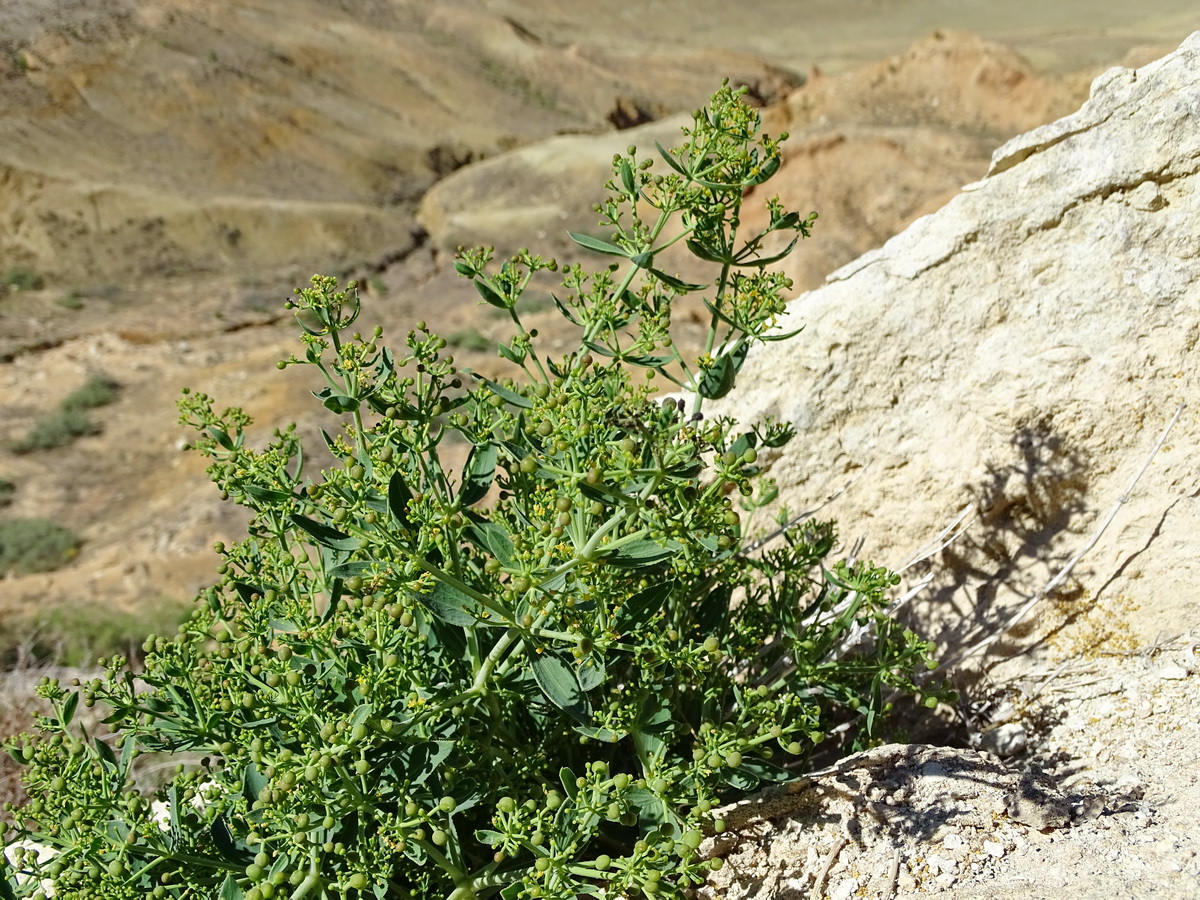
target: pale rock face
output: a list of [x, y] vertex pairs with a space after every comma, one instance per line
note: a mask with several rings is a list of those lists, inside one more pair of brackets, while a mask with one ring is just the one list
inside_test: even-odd
[[[838, 518], [846, 539], [866, 538], [862, 557], [898, 567], [967, 506], [976, 517], [963, 538], [911, 573], [934, 569], [935, 579], [922, 612], [935, 637], [958, 648], [993, 632], [1006, 613], [1045, 584], [1089, 536], [1137, 473], [1180, 403], [1197, 399], [1200, 313], [1200, 37], [1198, 32], [1166, 58], [1137, 70], [1113, 69], [1095, 80], [1090, 99], [1077, 113], [1004, 143], [994, 154], [989, 173], [941, 209], [829, 277], [825, 285], [794, 300], [780, 328], [806, 330], [792, 341], [768, 345], [751, 356], [728, 400], [705, 408], [748, 419], [769, 416], [795, 423], [799, 436], [771, 464], [792, 511], [813, 508], [860, 471], [864, 475], [821, 514]], [[1120, 627], [1142, 642], [1200, 625], [1192, 588], [1200, 579], [1194, 536], [1200, 528], [1200, 476], [1195, 465], [1200, 412], [1189, 407], [1102, 539], [1074, 571], [1080, 617], [1056, 639], [1090, 641], [1087, 631], [1114, 627], [1087, 617], [1122, 609]], [[1045, 619], [1016, 636], [1045, 636]]]
[[[974, 664], [949, 667], [965, 699], [1013, 699], [1004, 712], [971, 722], [977, 707], [961, 707], [981, 748], [1008, 757], [1005, 766], [972, 751], [892, 744], [840, 762], [837, 771], [857, 770], [843, 790], [828, 789], [819, 779], [787, 786], [779, 809], [768, 792], [744, 802], [751, 815], [722, 835], [727, 864], [698, 895], [752, 900], [786, 885], [799, 893], [858, 891], [873, 896], [983, 898], [1068, 896], [1092, 900], [1149, 891], [1158, 898], [1194, 897], [1199, 874], [1194, 827], [1200, 796], [1196, 779], [1200, 688], [1189, 667], [1200, 641], [1198, 535], [1200, 531], [1200, 410], [1186, 406], [1157, 454], [1152, 451], [1183, 402], [1197, 402], [1200, 370], [1200, 31], [1167, 57], [1137, 70], [1115, 69], [1098, 78], [1079, 112], [1003, 144], [984, 179], [794, 302], [780, 327], [806, 330], [792, 341], [767, 345], [749, 359], [731, 396], [704, 412], [791, 421], [799, 434], [767, 462], [791, 513], [816, 508], [839, 488], [850, 486], [817, 514], [840, 520], [846, 546], [865, 538], [860, 556], [898, 568], [928, 543], [934, 549], [905, 575], [933, 577], [915, 616], [951, 659], [993, 634], [984, 680]], [[1005, 625], [1073, 556], [1086, 550], [1070, 579], [1017, 628]], [[934, 538], [962, 512], [966, 531], [947, 548]], [[998, 800], [961, 793], [999, 789], [1016, 777], [1023, 770], [1021, 789]], [[923, 760], [931, 752], [939, 758], [905, 773], [902, 756]], [[1162, 863], [1136, 848], [1166, 844]], [[970, 765], [971, 778], [945, 778], [948, 768]]]

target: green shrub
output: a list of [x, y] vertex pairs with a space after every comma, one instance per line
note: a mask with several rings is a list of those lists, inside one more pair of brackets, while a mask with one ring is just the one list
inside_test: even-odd
[[68, 310], [75, 311], [82, 309], [84, 306], [83, 298], [78, 291], [72, 290], [63, 295], [55, 300], [56, 305]]
[[99, 374], [93, 374], [85, 384], [67, 397], [61, 404], [61, 410], [70, 411], [97, 408], [114, 403], [118, 396], [120, 385], [107, 375]]
[[[556, 265], [526, 253], [495, 266], [483, 250], [460, 254], [455, 268], [513, 322], [514, 337], [499, 349], [521, 375], [504, 381], [460, 370], [421, 322], [394, 351], [382, 344], [382, 329], [351, 331], [361, 309], [355, 287], [317, 276], [293, 303], [305, 350], [279, 365], [314, 365], [326, 381], [316, 397], [344, 423], [325, 442], [340, 464], [308, 480], [293, 427], [258, 452], [244, 444], [249, 418], [236, 407], [217, 414], [205, 394], [187, 393], [180, 405], [222, 493], [253, 510], [248, 539], [221, 552], [220, 577], [176, 636], [147, 638], [145, 670], [136, 681], [121, 657], [101, 662], [107, 673], [72, 690], [48, 679], [39, 690], [55, 710], [9, 749], [24, 764], [29, 797], [12, 840], [37, 841], [55, 851], [6, 882], [15, 896], [29, 897], [47, 877], [58, 895], [85, 898], [556, 898], [682, 895], [720, 863], [697, 854], [702, 837], [725, 827], [711, 813], [719, 804], [799, 773], [816, 743], [844, 734], [848, 750], [877, 740], [890, 689], [912, 694], [931, 648], [885, 614], [893, 574], [869, 564], [833, 561], [834, 523], [795, 524], [765, 546], [755, 541], [754, 515], [775, 497], [760, 454], [793, 437], [786, 424], [743, 425], [702, 414], [704, 401], [728, 393], [751, 346], [771, 339], [789, 282], [768, 270], [761, 242], [773, 231], [798, 240], [812, 223], [770, 201], [764, 234], [740, 233], [742, 196], [779, 167], [778, 142], [757, 136], [758, 117], [726, 86], [695, 117], [682, 149], [661, 152], [671, 171], [659, 177], [633, 151], [617, 157], [601, 213], [610, 237], [572, 236], [614, 264], [591, 273], [575, 265], [563, 272], [562, 313], [581, 330], [579, 349], [559, 359], [543, 358], [521, 319], [521, 296], [531, 277]], [[712, 316], [705, 354], [683, 360], [670, 337], [672, 300], [702, 290]], [[141, 753], [203, 754], [156, 795], [157, 806], [129, 787]], [[678, 240], [714, 267], [711, 284], [687, 284], [659, 266], [657, 252]], [[96, 740], [71, 724], [77, 703], [109, 705], [115, 741]], [[463, 471], [447, 471], [438, 448], [451, 432], [472, 445]], [[664, 379], [686, 392], [686, 402], [651, 396]]]
[[100, 426], [89, 418], [85, 412], [79, 409], [59, 409], [36, 422], [30, 431], [26, 436], [11, 443], [10, 450], [15, 453], [22, 454], [65, 446], [80, 437], [98, 434], [101, 430]]
[[92, 375], [85, 384], [67, 397], [56, 411], [37, 421], [31, 430], [25, 437], [11, 443], [9, 449], [16, 453], [22, 454], [65, 446], [80, 437], [101, 433], [101, 427], [87, 416], [85, 410], [105, 406], [115, 401], [119, 392], [119, 384], [105, 374]]
[[134, 658], [141, 657], [141, 646], [148, 633], [172, 633], [191, 612], [190, 606], [175, 598], [160, 595], [142, 598], [133, 610], [115, 609], [102, 598], [76, 598], [63, 604], [30, 610], [24, 618], [9, 616], [0, 629], [0, 669], [22, 657], [52, 662], [62, 666], [86, 666], [100, 656], [119, 654]]
[[0, 521], [0, 573], [27, 574], [54, 570], [63, 566], [75, 556], [81, 543], [80, 539], [70, 531], [48, 520], [33, 518], [15, 518]]
[[16, 486], [11, 482], [0, 477], [0, 509], [1, 509], [11, 504], [16, 491]]
[[19, 267], [14, 267], [7, 270], [0, 280], [0, 284], [5, 285], [15, 290], [38, 290], [44, 286], [44, 278], [36, 273]]
[[448, 347], [465, 350], [471, 352], [485, 352], [496, 348], [497, 342], [485, 336], [475, 328], [471, 327], [454, 332], [445, 337]]

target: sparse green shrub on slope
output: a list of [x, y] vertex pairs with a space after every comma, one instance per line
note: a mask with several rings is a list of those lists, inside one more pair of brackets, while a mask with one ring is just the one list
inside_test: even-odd
[[[500, 382], [457, 369], [442, 339], [418, 324], [399, 349], [383, 346], [381, 330], [352, 332], [360, 310], [356, 289], [319, 276], [293, 300], [305, 350], [280, 365], [316, 365], [327, 385], [316, 396], [343, 424], [325, 440], [340, 464], [309, 481], [293, 428], [259, 452], [245, 446], [248, 418], [239, 408], [217, 413], [203, 393], [187, 394], [180, 405], [222, 493], [254, 511], [247, 540], [222, 551], [220, 577], [177, 636], [147, 639], [145, 671], [136, 678], [119, 658], [105, 661], [106, 675], [75, 687], [48, 681], [40, 689], [56, 711], [9, 749], [25, 765], [29, 802], [8, 842], [37, 842], [0, 884], [0, 895], [99, 898], [476, 898], [679, 897], [720, 862], [697, 855], [702, 837], [724, 827], [711, 813], [719, 803], [797, 775], [814, 745], [849, 723], [854, 747], [872, 741], [892, 687], [911, 693], [932, 649], [885, 615], [891, 573], [868, 564], [831, 562], [833, 523], [799, 524], [765, 547], [752, 540], [751, 516], [775, 496], [759, 454], [793, 437], [787, 425], [747, 426], [703, 415], [704, 401], [728, 394], [749, 348], [772, 335], [787, 280], [770, 272], [762, 241], [774, 231], [799, 239], [812, 223], [770, 201], [767, 233], [743, 235], [739, 216], [746, 188], [765, 182], [779, 165], [778, 142], [758, 135], [758, 116], [726, 86], [699, 112], [660, 176], [632, 151], [617, 158], [601, 213], [608, 237], [573, 236], [612, 266], [565, 270], [559, 308], [581, 331], [576, 353], [545, 359], [521, 321], [521, 296], [532, 277], [557, 266], [527, 252], [494, 267], [486, 251], [461, 253], [455, 267], [514, 324], [514, 338], [499, 348], [521, 377]], [[671, 302], [687, 292], [704, 292], [711, 319], [706, 350], [698, 360], [683, 360], [671, 338]], [[133, 789], [142, 753], [203, 756], [152, 798]], [[660, 267], [659, 250], [680, 240], [714, 268], [710, 284], [687, 284]], [[71, 724], [78, 702], [108, 704], [114, 738], [101, 740]], [[472, 445], [464, 472], [447, 471], [438, 450], [451, 433]], [[650, 394], [663, 381], [674, 382], [690, 400], [659, 402]]]
[[81, 539], [68, 530], [49, 520], [37, 518], [0, 519], [0, 576], [11, 573], [20, 575], [54, 570], [64, 565], [74, 557], [81, 544]]

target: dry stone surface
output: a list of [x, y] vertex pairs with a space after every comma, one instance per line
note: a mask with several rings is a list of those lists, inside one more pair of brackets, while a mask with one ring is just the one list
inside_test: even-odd
[[[749, 898], [953, 896], [959, 898], [1199, 897], [1200, 727], [1196, 723], [1200, 506], [1197, 397], [1200, 324], [1200, 36], [1197, 32], [1174, 53], [1140, 69], [1113, 69], [1097, 79], [1082, 110], [1000, 146], [984, 179], [794, 302], [782, 327], [807, 326], [801, 339], [771, 346], [748, 361], [734, 396], [706, 411], [789, 420], [800, 436], [770, 462], [788, 508], [836, 516], [849, 539], [863, 538], [862, 555], [930, 580], [909, 611], [941, 644], [963, 697], [956, 713], [974, 750], [891, 745], [871, 750], [780, 794], [727, 810], [733, 827], [708, 850], [725, 854], [728, 863], [700, 895]], [[1066, 568], [1069, 576], [1039, 601], [1052, 576]]]
[[[885, 244], [829, 276], [827, 284], [794, 300], [782, 328], [806, 328], [800, 339], [767, 346], [748, 361], [734, 396], [705, 410], [790, 421], [801, 434], [772, 464], [785, 503], [794, 510], [809, 509], [851, 482], [844, 494], [821, 512], [838, 518], [849, 537], [865, 537], [865, 555], [896, 568], [965, 509], [966, 535], [908, 573], [936, 572], [925, 610], [946, 643], [991, 634], [1007, 608], [1033, 593], [1076, 551], [1135, 476], [1180, 404], [1196, 398], [1200, 328], [1200, 213], [1196, 174], [1200, 167], [1200, 37], [1193, 36], [1174, 54], [1139, 70], [1114, 69], [1097, 80], [1090, 101], [1076, 114], [1008, 142], [995, 153], [990, 174]], [[1095, 551], [1075, 570], [1074, 587], [1056, 598], [1080, 627], [1106, 628], [1090, 611], [1145, 608], [1124, 622], [1140, 641], [1200, 621], [1191, 588], [1200, 578], [1193, 540], [1200, 521], [1200, 475], [1193, 464], [1200, 414], [1189, 406]]]

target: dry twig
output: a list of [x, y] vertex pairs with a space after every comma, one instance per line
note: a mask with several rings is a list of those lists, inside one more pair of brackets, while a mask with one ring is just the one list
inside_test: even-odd
[[825, 880], [837, 857], [848, 841], [846, 837], [842, 836], [831, 850], [818, 874], [811, 896], [812, 900], [820, 900], [823, 892]]

